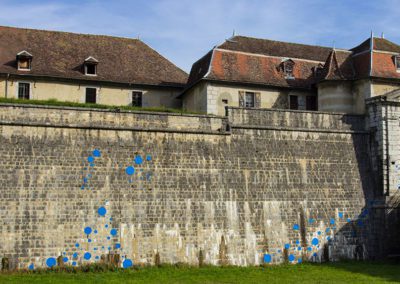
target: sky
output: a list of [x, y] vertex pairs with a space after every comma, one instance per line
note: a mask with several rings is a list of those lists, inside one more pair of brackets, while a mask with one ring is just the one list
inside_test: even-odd
[[74, 0], [54, 1], [34, 1], [0, 0], [0, 25], [7, 26], [75, 32], [139, 38], [184, 70], [189, 72], [192, 64], [216, 45], [235, 34], [254, 37], [341, 48], [352, 48], [370, 36], [372, 30], [377, 37], [384, 32], [385, 38], [400, 43], [400, 26], [398, 22], [400, 11], [400, 0], [271, 0], [140, 0], [78, 1]]

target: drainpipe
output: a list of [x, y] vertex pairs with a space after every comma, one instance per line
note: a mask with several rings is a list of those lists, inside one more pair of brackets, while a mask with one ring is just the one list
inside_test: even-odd
[[9, 97], [8, 96], [8, 82], [10, 75], [11, 74], [7, 74], [5, 84], [5, 98]]

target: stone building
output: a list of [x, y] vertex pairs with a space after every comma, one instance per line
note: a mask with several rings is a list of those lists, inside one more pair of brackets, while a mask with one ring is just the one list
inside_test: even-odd
[[61, 101], [115, 105], [128, 105], [150, 107], [162, 107], [180, 108], [181, 102], [176, 97], [182, 90], [187, 79], [187, 74], [147, 45], [138, 39], [123, 38], [107, 36], [79, 34], [7, 27], [0, 27], [0, 97], [41, 100], [54, 99]]
[[264, 108], [275, 108], [307, 110], [315, 110], [356, 114], [363, 114], [365, 110], [365, 99], [376, 96], [383, 95], [388, 92], [400, 88], [400, 64], [398, 58], [400, 51], [400, 46], [382, 38], [371, 37], [356, 47], [348, 50], [283, 42], [239, 36], [234, 36], [214, 48], [192, 66], [187, 86], [181, 97], [184, 109], [201, 111], [212, 114], [224, 115], [226, 106]]

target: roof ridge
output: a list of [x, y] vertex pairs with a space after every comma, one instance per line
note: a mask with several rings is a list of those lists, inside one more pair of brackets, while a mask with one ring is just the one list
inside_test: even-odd
[[30, 28], [25, 28], [10, 26], [6, 26], [0, 25], [0, 31], [2, 28], [13, 29], [31, 31], [47, 32], [52, 33], [58, 33], [65, 34], [80, 35], [84, 36], [101, 37], [111, 38], [122, 39], [138, 41], [144, 43], [143, 41], [137, 38], [131, 38], [122, 36], [118, 36], [101, 34], [82, 33], [76, 32], [63, 31], [55, 30], [40, 29]]
[[[320, 45], [315, 45], [300, 43], [285, 41], [268, 39], [266, 38], [259, 38], [248, 36], [239, 35], [235, 35], [232, 39], [239, 37], [245, 38], [258, 40], [265, 41], [281, 43], [288, 44], [292, 44], [304, 46], [311, 47], [316, 47], [323, 48], [329, 50], [333, 48], [329, 47]], [[350, 51], [349, 49], [341, 48], [336, 48], [337, 50], [342, 51]]]

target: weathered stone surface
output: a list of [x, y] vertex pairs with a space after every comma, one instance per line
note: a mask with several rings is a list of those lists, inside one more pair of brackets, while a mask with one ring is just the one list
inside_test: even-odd
[[[221, 244], [224, 239], [223, 262], [238, 265], [282, 262], [285, 250], [293, 263], [305, 258], [317, 261], [327, 255], [333, 260], [343, 257], [367, 257], [369, 252], [366, 242], [369, 228], [367, 201], [373, 190], [368, 148], [369, 135], [365, 132], [359, 117], [299, 112], [278, 112], [231, 109], [228, 118], [158, 114], [116, 113], [105, 111], [49, 108], [0, 105], [0, 246], [0, 257], [8, 256], [20, 268], [48, 266], [47, 260], [63, 255], [67, 264], [77, 265], [88, 262], [101, 262], [109, 253], [121, 255], [120, 264], [128, 267], [129, 261], [153, 264], [158, 251], [161, 262], [169, 263], [184, 262], [198, 265], [200, 250], [205, 263], [216, 264], [221, 263]], [[135, 168], [135, 174], [127, 175], [129, 165]], [[279, 125], [283, 120], [285, 128], [267, 129]], [[135, 159], [139, 154], [143, 159], [142, 163]], [[279, 119], [270, 121], [271, 116]], [[301, 121], [307, 115], [307, 122]]]

